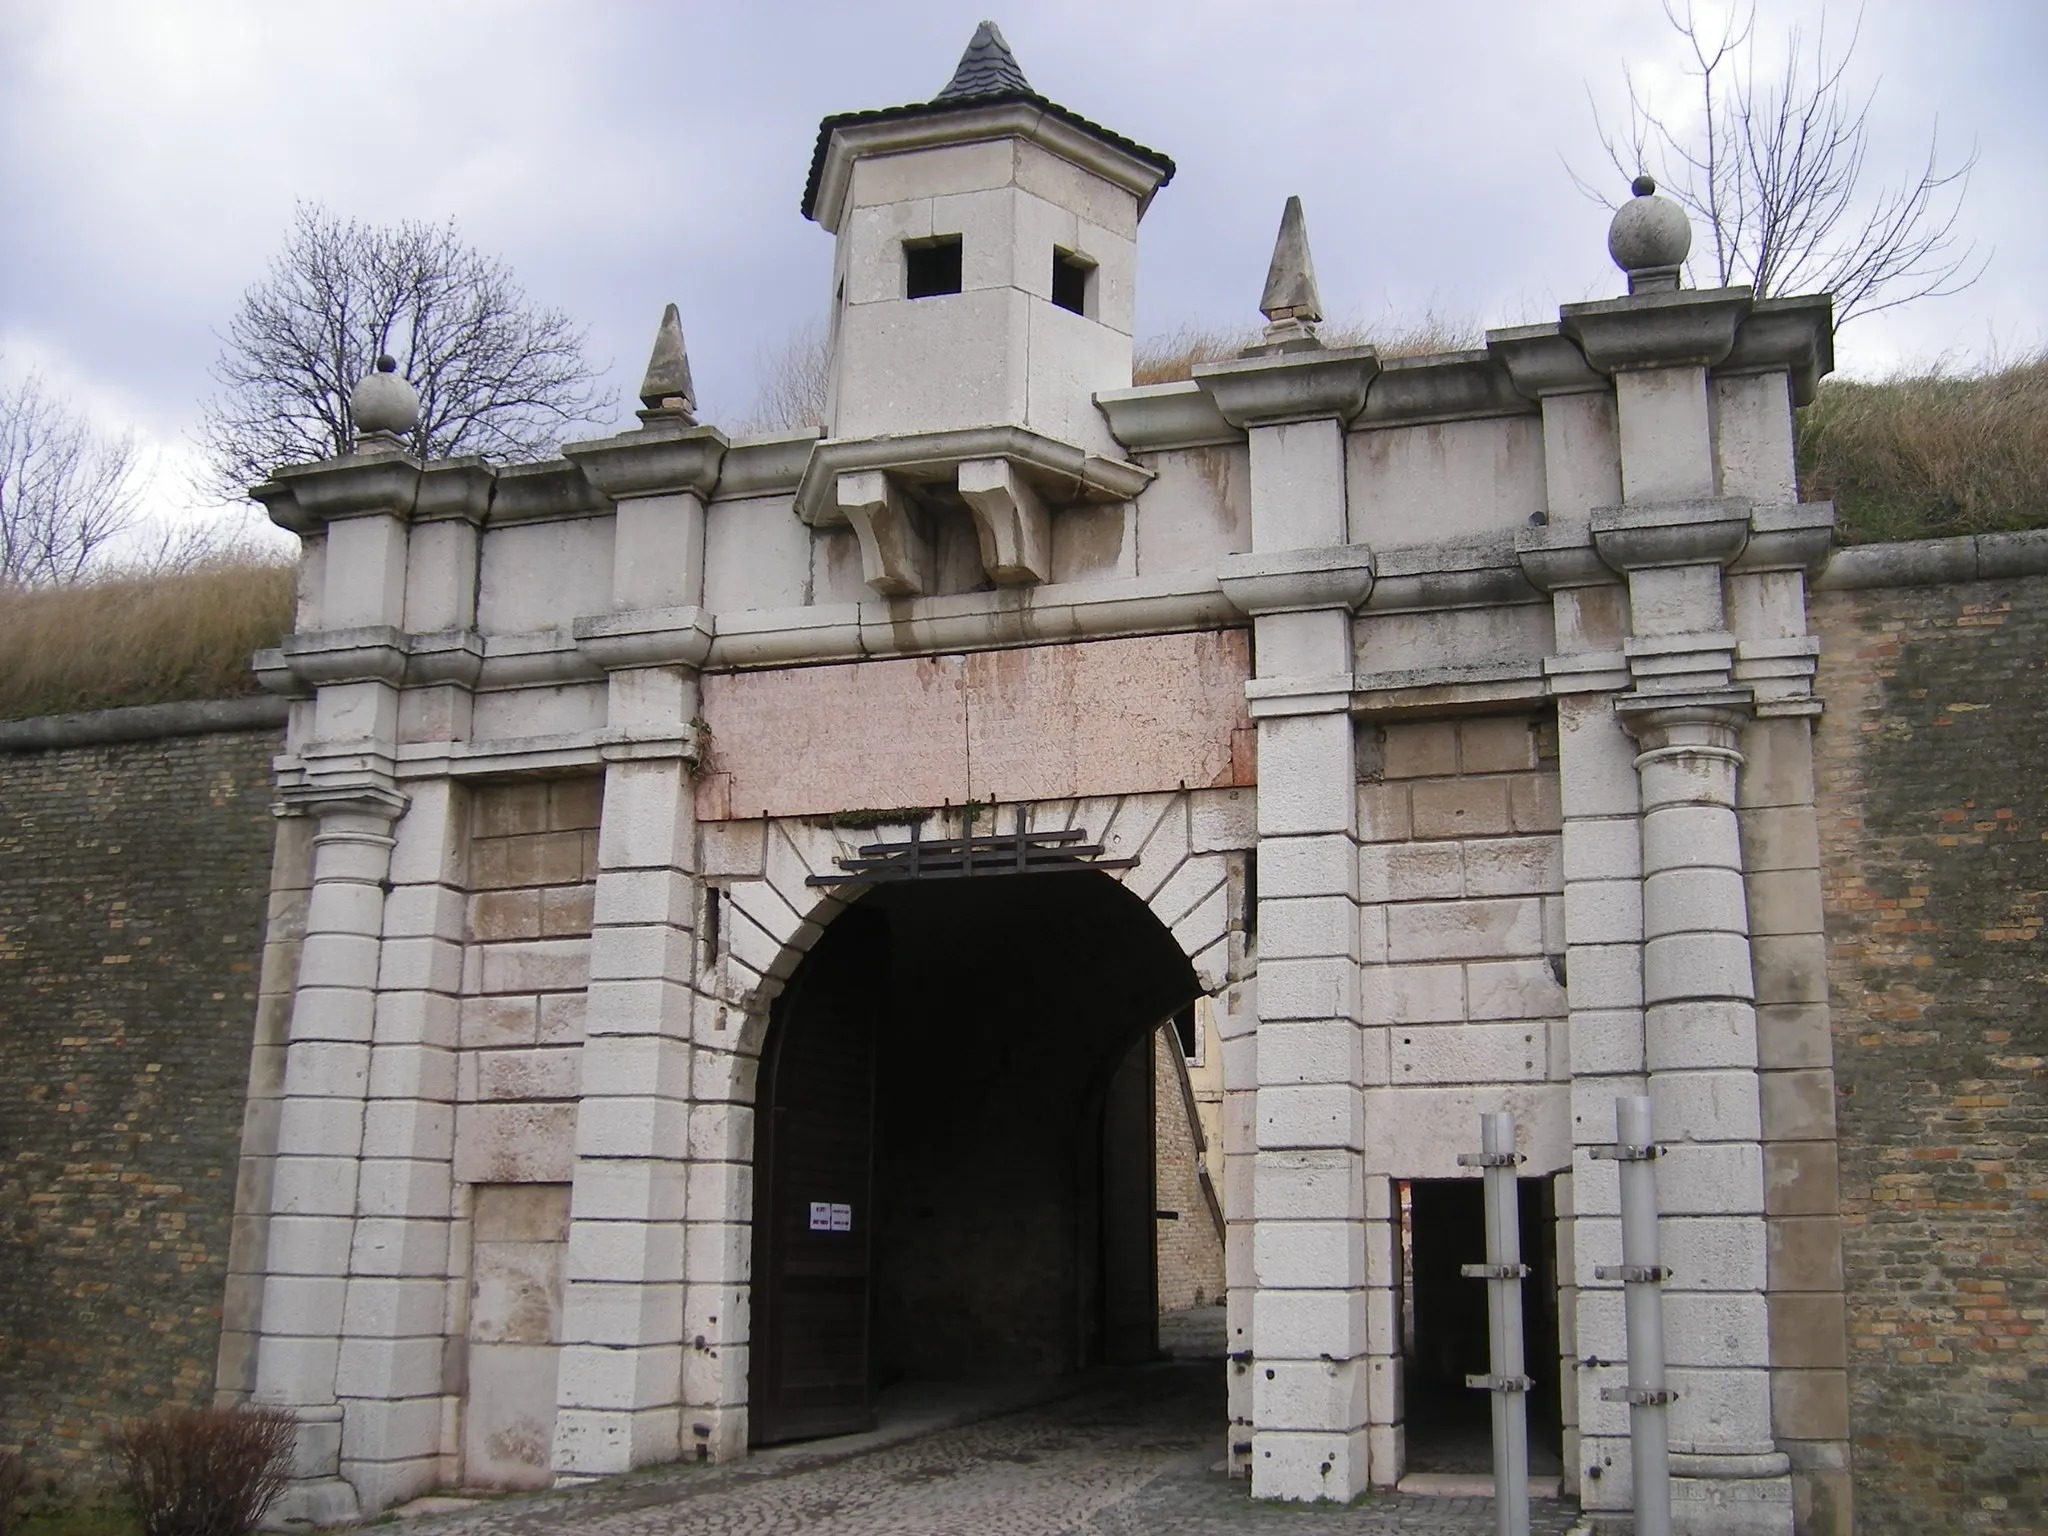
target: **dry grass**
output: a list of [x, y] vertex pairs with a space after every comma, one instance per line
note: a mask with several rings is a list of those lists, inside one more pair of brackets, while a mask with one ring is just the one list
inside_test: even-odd
[[[1189, 325], [1137, 343], [1133, 356], [1133, 385], [1141, 386], [1189, 379], [1196, 365], [1236, 358], [1261, 339], [1262, 327], [1231, 330]], [[1430, 312], [1415, 320], [1371, 326], [1327, 323], [1318, 327], [1319, 338], [1330, 349], [1374, 345], [1382, 358], [1403, 358], [1454, 352], [1484, 345], [1480, 328]]]
[[275, 644], [291, 625], [294, 566], [278, 560], [220, 560], [181, 573], [116, 575], [70, 588], [0, 590], [0, 720], [147, 703], [218, 698], [257, 690], [248, 666], [252, 651]]
[[1798, 456], [1804, 496], [1835, 501], [1845, 540], [1854, 543], [2048, 527], [2048, 351], [2023, 361], [1968, 374], [1938, 372], [1877, 382], [1824, 381], [1815, 402], [1798, 413]]

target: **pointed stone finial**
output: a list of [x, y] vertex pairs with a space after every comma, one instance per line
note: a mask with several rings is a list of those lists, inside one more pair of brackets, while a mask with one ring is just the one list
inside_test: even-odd
[[949, 83], [933, 100], [942, 102], [1015, 93], [1031, 94], [1031, 88], [996, 24], [984, 19], [978, 26]]
[[641, 402], [650, 411], [659, 410], [694, 418], [694, 388], [677, 304], [671, 303], [666, 306], [640, 389]]
[[1643, 174], [1631, 183], [1632, 198], [1617, 210], [1609, 226], [1608, 245], [1612, 259], [1628, 276], [1630, 294], [1675, 291], [1691, 245], [1692, 231], [1684, 208], [1671, 198], [1659, 196], [1655, 179]]
[[1261, 341], [1250, 352], [1290, 351], [1322, 346], [1314, 327], [1322, 318], [1321, 304], [1307, 238], [1304, 213], [1299, 196], [1290, 196], [1285, 206], [1260, 305], [1268, 322]]

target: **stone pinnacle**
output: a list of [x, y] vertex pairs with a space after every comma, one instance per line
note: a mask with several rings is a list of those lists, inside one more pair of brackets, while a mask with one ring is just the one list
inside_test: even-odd
[[695, 411], [694, 388], [677, 304], [671, 303], [665, 308], [639, 394], [644, 406], [650, 410], [677, 408], [672, 402], [677, 402], [685, 415]]
[[1312, 323], [1322, 320], [1320, 300], [1309, 248], [1300, 196], [1290, 196], [1286, 203], [1259, 309], [1270, 322], [1297, 321]]

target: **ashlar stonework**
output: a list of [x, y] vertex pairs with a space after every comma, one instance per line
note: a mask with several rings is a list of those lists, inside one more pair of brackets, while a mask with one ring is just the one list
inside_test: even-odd
[[1829, 1202], [1833, 1093], [1812, 741], [1816, 652], [1806, 593], [1831, 554], [1832, 509], [1798, 501], [1791, 416], [1832, 362], [1829, 301], [1688, 288], [1632, 269], [1631, 290], [1436, 358], [1323, 347], [1302, 210], [1289, 206], [1262, 344], [1173, 384], [1130, 384], [1138, 226], [1172, 161], [1037, 95], [991, 28], [938, 100], [824, 121], [803, 210], [835, 239], [826, 424], [738, 440], [695, 419], [678, 317], [665, 319], [639, 425], [545, 463], [417, 462], [376, 432], [339, 459], [281, 470], [255, 494], [306, 543], [297, 629], [259, 668], [294, 703], [278, 790], [312, 848], [276, 1111], [247, 1145], [238, 1275], [249, 1347], [223, 1354], [222, 1391], [292, 1406], [303, 1422], [292, 1518], [367, 1516], [437, 1485], [535, 1486], [857, 1424], [878, 1382], [922, 1374], [1059, 1373], [1149, 1353], [1158, 1305], [1151, 1115], [1182, 1077], [1154, 1069], [1159, 1026], [1192, 1008], [1201, 1040], [1180, 1209], [1216, 1198], [1232, 1358], [1218, 1451], [1261, 1498], [1341, 1501], [1401, 1479], [1445, 1405], [1421, 1363], [1468, 1347], [1416, 1277], [1457, 1257], [1479, 1115], [1513, 1109], [1542, 1288], [1541, 1436], [1595, 1516], [1629, 1507], [1623, 1338], [1615, 1165], [1594, 1159], [1624, 1092], [1656, 1102], [1679, 1529], [1692, 1533], [1847, 1530], [1840, 1231]]

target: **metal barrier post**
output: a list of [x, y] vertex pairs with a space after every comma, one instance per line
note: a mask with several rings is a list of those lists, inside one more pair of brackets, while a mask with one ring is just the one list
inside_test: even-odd
[[1482, 1114], [1482, 1153], [1459, 1155], [1459, 1164], [1482, 1168], [1487, 1263], [1461, 1266], [1463, 1275], [1487, 1280], [1491, 1375], [1467, 1377], [1467, 1385], [1491, 1392], [1495, 1498], [1496, 1536], [1530, 1536], [1526, 1394], [1532, 1384], [1525, 1372], [1521, 1285], [1530, 1271], [1520, 1256], [1515, 1120], [1510, 1112]]
[[1676, 1395], [1666, 1388], [1660, 1287], [1666, 1274], [1660, 1260], [1657, 1202], [1653, 1162], [1659, 1152], [1653, 1138], [1651, 1100], [1643, 1095], [1616, 1098], [1617, 1145], [1592, 1149], [1592, 1155], [1618, 1161], [1623, 1264], [1595, 1267], [1596, 1278], [1624, 1281], [1628, 1386], [1602, 1389], [1602, 1399], [1629, 1404], [1636, 1536], [1670, 1536], [1672, 1523], [1666, 1406]]

